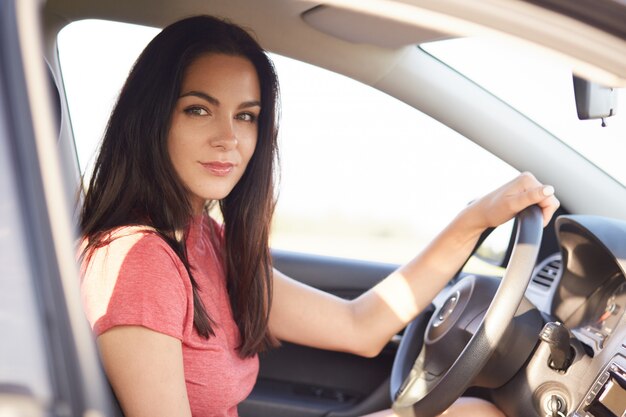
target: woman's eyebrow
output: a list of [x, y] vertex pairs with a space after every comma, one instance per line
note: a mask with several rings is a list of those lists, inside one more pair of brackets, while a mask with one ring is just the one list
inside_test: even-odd
[[250, 100], [252, 101], [247, 101], [242, 103], [238, 106], [240, 109], [254, 107], [261, 107], [261, 102], [258, 100]]
[[214, 105], [219, 106], [220, 104], [219, 100], [213, 97], [206, 93], [199, 91], [197, 91], [193, 90], [183, 94], [178, 98], [188, 97], [189, 96], [193, 96], [198, 97]]
[[[194, 96], [202, 99], [216, 106], [220, 106], [220, 101], [214, 97], [206, 93], [198, 91], [193, 90], [183, 94], [179, 98], [187, 97], [190, 96]], [[261, 107], [261, 102], [258, 100], [252, 100], [246, 101], [241, 103], [238, 107], [239, 109], [254, 107]]]

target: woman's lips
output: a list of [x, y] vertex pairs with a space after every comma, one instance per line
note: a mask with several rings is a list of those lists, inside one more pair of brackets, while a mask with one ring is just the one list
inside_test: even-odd
[[216, 176], [225, 176], [229, 174], [234, 169], [234, 164], [229, 162], [223, 162], [215, 161], [213, 162], [201, 163], [202, 166], [212, 174]]

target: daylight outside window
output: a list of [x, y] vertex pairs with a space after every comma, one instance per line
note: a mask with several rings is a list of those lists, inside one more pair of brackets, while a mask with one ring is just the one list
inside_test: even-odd
[[623, 157], [626, 153], [626, 92], [625, 88], [615, 89], [617, 96], [617, 114], [604, 120], [578, 120], [574, 95], [572, 69], [563, 62], [553, 57], [528, 49], [514, 49], [509, 44], [493, 39], [465, 38], [428, 43], [421, 47], [512, 106], [550, 132], [622, 184], [626, 186], [626, 168], [623, 162]]
[[[514, 177], [519, 172], [449, 128], [409, 106], [379, 91], [332, 72], [277, 55], [272, 55], [281, 83], [282, 107], [280, 142], [281, 161], [280, 194], [272, 231], [272, 247], [280, 249], [334, 256], [397, 263], [405, 262], [414, 256], [461, 210], [471, 201]], [[88, 174], [114, 100], [134, 60], [146, 44], [158, 31], [153, 28], [91, 20], [71, 24], [59, 35], [59, 51], [81, 169]]]

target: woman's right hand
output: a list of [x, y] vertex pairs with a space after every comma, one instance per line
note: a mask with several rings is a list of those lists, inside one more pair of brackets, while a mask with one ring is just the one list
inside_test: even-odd
[[490, 227], [496, 227], [512, 218], [525, 208], [535, 204], [542, 209], [544, 227], [548, 224], [553, 215], [559, 207], [560, 203], [554, 194], [554, 190], [552, 186], [541, 184], [530, 172], [524, 172], [514, 179], [472, 203], [464, 211], [464, 215], [471, 225], [480, 231]]

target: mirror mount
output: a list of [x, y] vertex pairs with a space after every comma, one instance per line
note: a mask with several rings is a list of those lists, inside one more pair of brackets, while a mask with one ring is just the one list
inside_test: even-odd
[[579, 77], [575, 75], [573, 77], [574, 90], [578, 117], [581, 120], [598, 119], [602, 119], [602, 127], [606, 126], [604, 119], [615, 115], [617, 108], [617, 89], [606, 87]]

